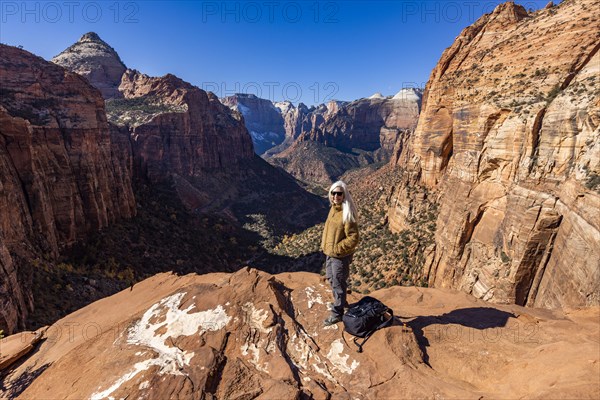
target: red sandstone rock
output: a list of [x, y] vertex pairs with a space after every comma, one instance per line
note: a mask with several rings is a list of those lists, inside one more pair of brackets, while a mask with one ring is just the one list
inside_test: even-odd
[[1, 269], [0, 292], [0, 328], [10, 332], [23, 327], [24, 318], [31, 307], [29, 282], [19, 281], [18, 277], [27, 277], [26, 267], [33, 253], [40, 250], [56, 257], [60, 247], [71, 244], [86, 233], [106, 226], [117, 219], [135, 215], [135, 202], [130, 182], [130, 157], [120, 153], [124, 150], [123, 143], [111, 136], [104, 111], [104, 102], [99, 92], [81, 77], [18, 48], [0, 45], [0, 85], [3, 94], [0, 100], [0, 163], [2, 170], [0, 177], [0, 209]]
[[[600, 172], [599, 157], [600, 98], [597, 89], [600, 62], [598, 29], [600, 1], [595, 0], [575, 0], [531, 14], [512, 2], [503, 4], [464, 30], [443, 55], [432, 73], [425, 92], [422, 112], [413, 141], [398, 150], [393, 158], [396, 165], [412, 173], [415, 181], [435, 190], [440, 203], [435, 250], [429, 258], [424, 272], [432, 286], [458, 288], [485, 299], [544, 307], [588, 306], [600, 303], [600, 221], [597, 216], [600, 202], [600, 194], [589, 185]], [[390, 210], [390, 224], [400, 230], [411, 209], [404, 190], [399, 188], [397, 205]]]
[[24, 357], [33, 350], [35, 345], [41, 341], [44, 337], [45, 331], [47, 327], [46, 327], [34, 332], [26, 331], [16, 335], [9, 336], [8, 338], [0, 339], [0, 372], [1, 372], [7, 369], [16, 362]]
[[420, 95], [412, 90], [403, 90], [398, 95], [391, 98], [376, 96], [366, 99], [360, 99], [349, 103], [332, 101], [307, 112], [302, 108], [294, 109], [280, 105], [286, 121], [288, 136], [284, 144], [288, 146], [285, 150], [275, 153], [282, 148], [276, 148], [268, 152], [270, 162], [281, 167], [300, 180], [326, 186], [350, 169], [369, 164], [388, 160], [398, 139], [402, 134], [414, 130], [418, 119], [420, 103]]
[[92, 304], [68, 316], [49, 327], [38, 350], [5, 374], [0, 396], [12, 398], [184, 398], [355, 398], [366, 399], [421, 398], [596, 398], [600, 393], [600, 363], [598, 337], [598, 307], [564, 313], [514, 306], [495, 306], [461, 293], [438, 289], [394, 287], [371, 294], [394, 309], [399, 318], [394, 325], [376, 332], [366, 344], [363, 353], [357, 352], [350, 336], [341, 334], [341, 323], [324, 329], [322, 322], [331, 293], [315, 273], [286, 273], [273, 276], [251, 269], [243, 269], [234, 274], [185, 275], [160, 274], [115, 295]]
[[167, 104], [180, 107], [181, 112], [171, 112], [159, 113], [148, 122], [133, 127], [132, 132], [134, 156], [142, 174], [152, 181], [164, 180], [174, 173], [188, 177], [201, 176], [212, 170], [237, 170], [242, 162], [252, 159], [254, 155], [251, 139], [240, 118], [235, 115], [212, 94], [193, 86], [170, 74], [160, 78], [154, 78], [129, 69], [123, 76], [119, 89], [127, 100], [145, 97], [155, 98]]

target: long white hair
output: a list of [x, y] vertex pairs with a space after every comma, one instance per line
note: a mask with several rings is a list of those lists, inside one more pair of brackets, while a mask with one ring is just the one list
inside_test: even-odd
[[343, 223], [352, 222], [356, 222], [358, 218], [358, 213], [353, 201], [350, 193], [347, 188], [346, 184], [341, 180], [332, 184], [328, 192], [329, 201], [333, 206], [332, 194], [333, 190], [338, 188], [342, 190], [344, 194], [344, 199], [342, 203], [343, 219]]

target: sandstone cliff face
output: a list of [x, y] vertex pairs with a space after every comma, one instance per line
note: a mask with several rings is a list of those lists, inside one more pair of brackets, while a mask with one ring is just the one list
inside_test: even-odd
[[[285, 137], [283, 142], [265, 152], [263, 156], [268, 158], [281, 153], [292, 145], [301, 134], [321, 125], [324, 121], [323, 115], [328, 112], [328, 105], [322, 104], [316, 107], [314, 106], [308, 107], [304, 104], [300, 102], [296, 108], [290, 101], [285, 101], [273, 103], [280, 112], [284, 122]], [[341, 102], [331, 102], [330, 104], [343, 103]]]
[[[598, 0], [569, 1], [529, 14], [521, 7], [511, 2], [501, 5], [466, 29], [444, 53], [432, 73], [425, 92], [421, 117], [412, 143], [398, 150], [394, 158], [395, 165], [414, 174], [416, 182], [435, 190], [440, 206], [435, 249], [424, 272], [432, 286], [458, 288], [488, 300], [544, 307], [587, 306], [600, 303], [600, 222], [598, 215], [600, 200], [596, 182], [600, 171], [600, 95], [598, 78], [600, 70]], [[409, 213], [406, 194], [399, 190], [397, 206], [390, 208], [390, 219], [398, 226]]]
[[126, 152], [128, 139], [110, 132], [104, 111], [104, 102], [98, 91], [79, 76], [22, 50], [2, 45], [0, 49], [0, 87], [2, 91], [0, 102], [0, 163], [2, 167], [0, 177], [0, 237], [1, 269], [0, 292], [0, 328], [10, 332], [22, 326], [32, 299], [27, 279], [30, 259], [36, 250], [55, 257], [61, 247], [72, 243], [91, 230], [99, 229], [120, 218], [132, 216], [135, 212], [135, 203], [130, 183], [131, 157]]
[[252, 138], [256, 154], [260, 155], [273, 147], [282, 143], [285, 138], [286, 133], [282, 116], [279, 110], [274, 106], [272, 102], [266, 99], [262, 99], [252, 94], [237, 94], [220, 99], [222, 103], [243, 115], [245, 125], [249, 132]]
[[308, 107], [304, 104], [300, 102], [296, 108], [290, 101], [277, 102], [275, 105], [279, 110], [284, 120], [286, 136], [284, 142], [280, 145], [273, 148], [266, 153], [267, 156], [272, 156], [281, 153], [293, 144], [295, 140], [302, 135], [320, 128], [325, 122], [327, 115], [332, 115], [349, 103], [345, 101], [332, 100], [327, 103], [320, 104], [317, 106]]
[[[372, 293], [400, 315], [393, 325], [375, 333], [365, 345], [363, 353], [358, 353], [350, 335], [341, 336], [342, 324], [324, 328], [322, 322], [331, 293], [315, 273], [285, 273], [274, 276], [251, 269], [243, 269], [234, 274], [177, 275], [159, 274], [111, 297], [100, 300], [68, 316], [41, 332], [27, 332], [4, 339], [0, 365], [13, 364], [12, 370], [4, 370], [0, 396], [10, 398], [153, 398], [258, 398], [281, 399], [312, 398], [317, 399], [340, 398], [376, 399], [405, 398], [596, 398], [600, 393], [600, 364], [597, 321], [599, 307], [567, 313], [528, 309], [514, 305], [491, 307], [487, 303], [459, 293], [435, 289], [396, 287]], [[41, 336], [46, 339], [33, 354], [14, 363]]]
[[105, 42], [94, 32], [90, 32], [85, 34], [74, 44], [53, 58], [51, 61], [63, 67], [84, 77], [95, 87], [99, 89], [105, 99], [121, 97], [118, 87], [120, 83], [122, 74], [126, 71], [126, 67], [114, 49]]
[[123, 76], [119, 89], [126, 100], [142, 98], [157, 98], [164, 103], [180, 107], [181, 112], [159, 112], [148, 122], [132, 127], [133, 148], [136, 162], [142, 175], [153, 181], [163, 180], [173, 173], [185, 176], [202, 175], [211, 170], [237, 170], [241, 162], [253, 158], [254, 153], [251, 140], [238, 114], [233, 113], [219, 101], [217, 97], [189, 84], [170, 74], [160, 78], [151, 77], [129, 69]]
[[338, 178], [347, 170], [374, 163], [388, 160], [399, 137], [415, 128], [418, 119], [420, 104], [420, 93], [412, 90], [404, 90], [393, 97], [374, 96], [366, 99], [361, 99], [348, 103], [332, 101], [311, 110], [285, 108], [281, 107], [286, 123], [287, 136], [286, 140], [289, 147], [278, 153], [271, 151], [269, 161], [284, 168], [288, 172], [300, 180], [325, 186]]
[[391, 99], [374, 97], [366, 99], [360, 99], [339, 107], [330, 106], [323, 125], [311, 131], [301, 133], [301, 140], [308, 140], [320, 142], [328, 146], [347, 151], [357, 148], [369, 151], [374, 151], [380, 149], [389, 157], [400, 131], [414, 129], [418, 120], [420, 103], [420, 96], [417, 92], [413, 92], [413, 96], [403, 96], [403, 93], [408, 92], [403, 90]]

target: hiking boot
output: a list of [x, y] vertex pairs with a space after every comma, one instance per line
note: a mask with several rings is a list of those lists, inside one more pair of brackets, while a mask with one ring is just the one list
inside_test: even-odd
[[342, 321], [342, 317], [339, 315], [334, 314], [330, 314], [323, 322], [324, 326], [330, 326]]
[[[334, 304], [332, 302], [328, 302], [326, 305], [327, 310], [332, 311], [334, 310]], [[348, 302], [346, 302], [343, 307], [344, 309], [348, 309], [349, 307], [349, 306]]]

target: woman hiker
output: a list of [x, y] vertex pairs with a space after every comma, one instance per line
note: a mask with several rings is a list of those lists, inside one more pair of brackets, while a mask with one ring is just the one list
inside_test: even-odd
[[323, 322], [326, 327], [341, 321], [344, 312], [344, 308], [347, 304], [346, 300], [347, 282], [349, 275], [349, 266], [359, 241], [359, 237], [357, 221], [357, 212], [351, 196], [345, 183], [337, 180], [329, 189], [329, 199], [331, 206], [323, 231], [321, 249], [326, 256], [326, 277], [331, 286], [334, 301], [329, 315]]

